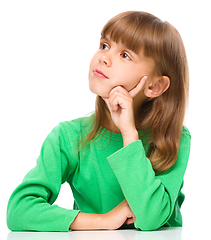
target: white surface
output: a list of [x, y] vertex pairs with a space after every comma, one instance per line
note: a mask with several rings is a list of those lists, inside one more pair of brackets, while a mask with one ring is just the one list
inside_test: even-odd
[[140, 239], [145, 240], [180, 240], [181, 238], [182, 233], [182, 229], [178, 228], [180, 229], [163, 230], [154, 232], [144, 232], [133, 230], [129, 230], [107, 231], [84, 231], [65, 233], [31, 233], [10, 233], [8, 236], [7, 240], [29, 240], [27, 239], [34, 240], [38, 239], [45, 240], [57, 240], [55, 239], [64, 240], [103, 240], [128, 240], [128, 239], [132, 240], [136, 240]]
[[103, 231], [87, 232], [89, 231], [81, 232], [59, 233], [10, 233], [8, 236], [7, 240], [29, 240], [27, 239], [34, 240], [38, 239], [45, 240], [76, 240], [74, 239], [81, 240], [118, 240], [128, 240], [128, 239], [132, 240], [136, 240], [140, 239], [145, 240], [179, 240], [181, 239], [181, 231], [182, 230], [178, 229], [177, 230], [173, 230], [154, 232], [141, 232], [134, 230], [129, 230], [107, 231]]
[[7, 239], [8, 240], [65, 240], [182, 240], [197, 239], [210, 240], [211, 238], [210, 233], [202, 231], [196, 232], [195, 231], [194, 235], [190, 234], [186, 234], [182, 228], [172, 228], [168, 229], [163, 229], [158, 231], [146, 232], [139, 231], [135, 230], [128, 230], [106, 231], [75, 231], [67, 233], [50, 232], [50, 233], [45, 232], [41, 233], [35, 232], [12, 232], [8, 234]]
[[[85, 115], [94, 109], [95, 96], [88, 90], [88, 70], [90, 59], [98, 47], [99, 43], [100, 32], [104, 24], [113, 16], [123, 11], [132, 10], [140, 10], [147, 11], [173, 24], [180, 31], [186, 47], [190, 69], [190, 101], [186, 124], [192, 135], [192, 148], [188, 167], [185, 177], [185, 185], [183, 190], [186, 196], [182, 209], [184, 224], [183, 232], [185, 236], [194, 237], [196, 229], [202, 234], [210, 225], [206, 219], [210, 214], [210, 162], [211, 158], [209, 153], [210, 147], [211, 123], [210, 104], [210, 89], [211, 85], [210, 72], [211, 39], [210, 28], [210, 5], [208, 0], [194, 1], [177, 0], [173, 2], [168, 0], [140, 1], [116, 1], [110, 0], [103, 2], [95, 0], [85, 1], [70, 1], [38, 0], [34, 1], [22, 0], [1, 0], [0, 5], [0, 111], [1, 115], [0, 122], [0, 144], [1, 148], [0, 155], [2, 167], [0, 177], [1, 191], [0, 222], [2, 239], [6, 239], [9, 231], [6, 226], [6, 210], [7, 202], [11, 193], [22, 180], [25, 174], [35, 165], [42, 143], [49, 132], [61, 121], [70, 120]], [[64, 184], [57, 202], [60, 206], [71, 208], [73, 200], [69, 187]], [[133, 232], [130, 239], [143, 237], [145, 233]], [[68, 237], [76, 233], [69, 233]], [[13, 237], [12, 233], [9, 237]]]

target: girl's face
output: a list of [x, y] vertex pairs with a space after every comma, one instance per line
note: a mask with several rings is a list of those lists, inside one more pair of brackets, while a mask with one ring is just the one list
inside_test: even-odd
[[110, 92], [113, 88], [117, 86], [121, 86], [129, 91], [133, 89], [139, 82], [143, 76], [148, 76], [148, 79], [154, 77], [155, 68], [155, 64], [152, 58], [145, 57], [142, 52], [136, 53], [128, 49], [120, 43], [117, 44], [108, 37], [100, 39], [100, 47], [93, 57], [90, 64], [89, 75], [89, 86], [91, 91], [96, 94], [103, 97], [108, 97]]

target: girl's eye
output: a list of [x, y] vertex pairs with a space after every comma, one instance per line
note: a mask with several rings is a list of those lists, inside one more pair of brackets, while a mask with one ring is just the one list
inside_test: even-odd
[[103, 50], [109, 50], [109, 49], [107, 45], [102, 43], [101, 45], [100, 43], [100, 49]]
[[128, 55], [128, 54], [124, 52], [124, 53], [121, 54], [121, 55], [124, 59], [131, 60], [131, 59]]

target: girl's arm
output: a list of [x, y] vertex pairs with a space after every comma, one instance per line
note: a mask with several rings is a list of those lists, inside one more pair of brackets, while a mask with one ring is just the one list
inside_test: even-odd
[[[69, 141], [63, 126], [60, 124], [50, 133], [44, 142], [35, 168], [28, 173], [21, 184], [17, 187], [9, 199], [7, 211], [7, 223], [10, 230], [15, 231], [25, 231], [29, 230], [40, 231], [69, 231], [69, 226], [79, 212], [78, 210], [68, 210], [53, 204], [59, 193], [61, 184], [65, 182], [69, 176], [74, 170], [76, 166], [74, 159], [70, 154], [70, 149], [66, 147], [70, 144], [64, 144]], [[69, 158], [73, 161], [71, 163], [67, 162]]]
[[189, 156], [191, 139], [190, 134], [187, 129], [183, 129], [178, 157], [176, 162], [173, 167], [166, 172], [157, 176], [153, 170], [150, 160], [147, 157], [142, 142], [139, 138], [135, 126], [133, 107], [133, 98], [143, 89], [146, 79], [143, 77], [139, 84], [129, 92], [119, 85], [110, 92], [109, 98], [103, 98], [107, 104], [110, 111], [113, 122], [120, 129], [124, 143], [124, 147], [109, 157], [108, 160], [120, 184], [125, 197], [130, 207], [136, 218], [135, 223], [135, 227], [144, 230], [154, 230], [162, 226], [167, 223], [172, 226], [181, 226], [182, 222], [182, 218], [179, 209], [184, 199], [184, 197], [180, 191], [182, 187], [184, 174], [186, 169]]
[[182, 187], [184, 174], [187, 166], [189, 155], [191, 137], [188, 130], [184, 128], [181, 139], [178, 157], [176, 162], [173, 167], [164, 173], [156, 175], [152, 168], [150, 160], [146, 157], [144, 148], [141, 140], [135, 141], [108, 157], [108, 160], [120, 184], [125, 197], [130, 207], [136, 218], [134, 223], [135, 227], [144, 230], [154, 230], [162, 226], [167, 223], [171, 226], [181, 226], [182, 222], [182, 218], [179, 209], [184, 199], [184, 197], [180, 191]]
[[[114, 229], [121, 227], [125, 223], [129, 224], [134, 222], [134, 216], [128, 204], [125, 200], [112, 210], [105, 214], [94, 214], [82, 213], [77, 210], [68, 210], [53, 204], [59, 193], [61, 184], [65, 182], [74, 171], [76, 169], [77, 163], [72, 155], [69, 147], [71, 144], [64, 128], [62, 124], [59, 124], [48, 136], [44, 142], [35, 168], [30, 171], [25, 177], [23, 181], [14, 191], [9, 199], [7, 211], [7, 223], [10, 230], [15, 231], [58, 231], [81, 230]], [[75, 134], [73, 130], [71, 134]], [[75, 135], [78, 135], [77, 130]]]

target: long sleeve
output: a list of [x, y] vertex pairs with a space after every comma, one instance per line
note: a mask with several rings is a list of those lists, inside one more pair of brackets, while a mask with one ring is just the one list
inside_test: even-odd
[[188, 161], [190, 149], [190, 142], [191, 138], [188, 130], [184, 128], [180, 143], [178, 158], [174, 166], [165, 173], [156, 175], [152, 168], [150, 160], [146, 156], [144, 148], [141, 140], [136, 141], [121, 149], [107, 158], [119, 182], [125, 197], [128, 203], [136, 217], [135, 223], [134, 224], [137, 229], [146, 230], [155, 230], [167, 223], [177, 226], [181, 225], [181, 215], [179, 209], [182, 203], [184, 197], [180, 191], [183, 184], [183, 179]]
[[37, 164], [35, 168], [30, 171], [25, 177], [23, 181], [15, 190], [12, 194], [8, 203], [7, 214], [7, 223], [10, 230], [17, 231], [33, 230], [38, 231], [69, 231], [69, 227], [79, 211], [75, 210], [68, 210], [53, 204], [59, 193], [61, 184], [65, 182], [71, 173], [74, 171], [75, 165], [74, 160], [70, 163], [67, 159], [73, 159], [66, 143], [68, 139], [62, 125], [60, 124], [48, 135], [42, 146], [40, 155], [37, 160]]

